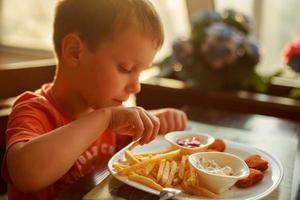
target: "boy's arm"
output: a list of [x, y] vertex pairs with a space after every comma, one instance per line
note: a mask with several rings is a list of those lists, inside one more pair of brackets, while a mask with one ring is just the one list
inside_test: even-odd
[[156, 137], [159, 127], [158, 119], [152, 117], [142, 109], [138, 108], [119, 108], [112, 108], [97, 110], [65, 126], [56, 129], [50, 132], [40, 136], [27, 142], [20, 142], [13, 145], [7, 152], [7, 164], [10, 176], [15, 186], [20, 190], [24, 192], [33, 192], [52, 184], [67, 172], [82, 153], [94, 141], [108, 128], [112, 129], [118, 134], [123, 133], [127, 130], [132, 134], [135, 139], [141, 138], [141, 143], [147, 143]]

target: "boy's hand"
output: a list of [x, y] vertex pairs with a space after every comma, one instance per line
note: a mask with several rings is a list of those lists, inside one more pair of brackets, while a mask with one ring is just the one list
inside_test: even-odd
[[159, 134], [166, 134], [167, 132], [174, 131], [183, 130], [186, 128], [187, 118], [186, 114], [182, 111], [177, 109], [171, 108], [164, 108], [166, 109], [162, 109], [150, 111], [152, 114], [159, 118], [160, 124]]
[[134, 140], [140, 139], [139, 143], [142, 145], [148, 143], [156, 137], [158, 133], [160, 125], [159, 119], [142, 108], [140, 107], [124, 108], [126, 107], [115, 107], [111, 109], [111, 116], [109, 128], [113, 129], [116, 134], [127, 135], [132, 135]]

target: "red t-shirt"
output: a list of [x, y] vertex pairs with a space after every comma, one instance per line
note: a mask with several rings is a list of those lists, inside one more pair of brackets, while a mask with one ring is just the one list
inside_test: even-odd
[[[21, 141], [27, 141], [44, 134], [59, 127], [63, 126], [71, 122], [76, 119], [69, 116], [60, 109], [56, 104], [50, 93], [51, 84], [44, 84], [41, 89], [35, 92], [26, 92], [19, 96], [14, 104], [9, 120], [6, 135], [6, 151], [14, 144]], [[102, 162], [106, 162], [115, 153], [116, 143], [116, 137], [111, 130], [106, 130], [88, 149], [84, 151], [68, 172], [53, 184], [37, 192], [31, 193], [23, 193], [17, 190], [17, 189], [13, 184], [10, 178], [6, 164], [6, 156], [4, 159], [2, 170], [2, 174], [8, 185], [8, 196], [10, 200], [31, 199], [29, 200], [42, 199], [51, 199], [55, 194], [66, 186], [72, 183], [93, 170]]]

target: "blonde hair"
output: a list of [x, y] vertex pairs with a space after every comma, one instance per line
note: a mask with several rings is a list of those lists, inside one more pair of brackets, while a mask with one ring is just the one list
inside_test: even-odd
[[136, 25], [142, 31], [152, 37], [158, 49], [163, 45], [164, 35], [161, 21], [152, 4], [146, 0], [59, 0], [56, 8], [54, 24], [54, 32], [53, 37], [55, 50], [58, 55], [60, 55], [61, 49], [61, 44], [64, 37], [68, 34], [76, 32], [87, 45], [91, 51], [95, 50], [102, 41], [111, 37], [117, 34], [122, 34], [122, 30], [131, 25]]

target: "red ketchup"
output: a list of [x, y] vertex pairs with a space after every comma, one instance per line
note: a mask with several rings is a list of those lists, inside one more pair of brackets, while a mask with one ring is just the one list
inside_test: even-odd
[[201, 140], [196, 137], [185, 137], [187, 138], [182, 138], [177, 140], [176, 142], [178, 145], [190, 148], [200, 147], [203, 143], [202, 144]]

